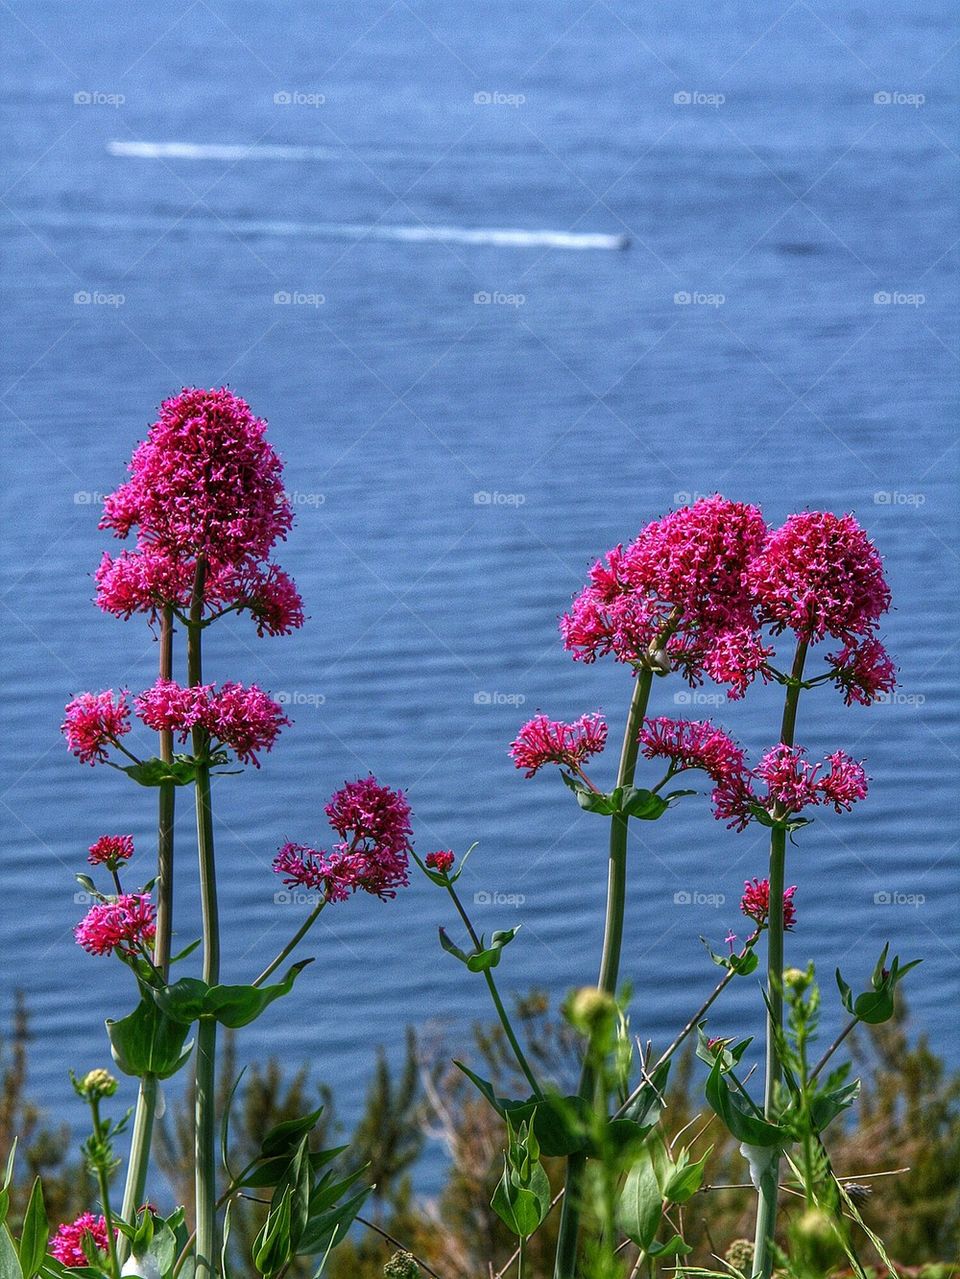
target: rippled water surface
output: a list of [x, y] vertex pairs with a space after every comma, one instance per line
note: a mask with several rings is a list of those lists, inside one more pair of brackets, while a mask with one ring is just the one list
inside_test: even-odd
[[[97, 5], [11, 0], [4, 15], [9, 54], [2, 115], [10, 185], [0, 223], [11, 288], [5, 323], [4, 769], [3, 1018], [18, 983], [32, 1010], [31, 1086], [57, 1118], [74, 1113], [65, 1071], [103, 1060], [101, 1017], [133, 1002], [125, 974], [74, 949], [72, 876], [97, 833], [129, 829], [149, 852], [153, 796], [69, 758], [57, 730], [65, 698], [82, 688], [152, 682], [157, 651], [144, 626], [106, 619], [91, 605], [91, 573], [107, 540], [97, 529], [99, 495], [115, 486], [158, 401], [182, 384], [231, 383], [270, 421], [298, 514], [282, 559], [302, 588], [311, 622], [293, 638], [260, 641], [236, 619], [209, 634], [209, 676], [256, 681], [289, 697], [294, 721], [261, 771], [216, 786], [227, 974], [254, 974], [300, 918], [296, 906], [274, 904], [270, 859], [280, 841], [323, 839], [323, 801], [344, 778], [370, 771], [409, 790], [421, 849], [481, 843], [463, 880], [482, 929], [524, 923], [500, 970], [506, 987], [564, 989], [593, 978], [604, 891], [604, 827], [548, 776], [525, 783], [505, 754], [518, 723], [538, 707], [565, 718], [602, 706], [618, 736], [631, 686], [621, 667], [575, 667], [560, 649], [555, 623], [595, 555], [688, 495], [714, 491], [761, 502], [773, 522], [808, 504], [858, 512], [885, 554], [896, 603], [886, 631], [901, 668], [901, 696], [867, 712], [823, 691], [801, 707], [800, 735], [815, 753], [842, 747], [869, 760], [872, 795], [851, 817], [818, 819], [789, 854], [801, 923], [787, 943], [790, 962], [812, 955], [862, 981], [885, 939], [925, 964], [909, 981], [915, 1018], [956, 1061], [957, 929], [957, 509], [955, 288], [949, 128], [955, 93], [948, 7], [939, 0], [885, 5], [882, 21], [856, 5], [686, 7], [533, 3], [265, 4]], [[436, 946], [444, 899], [420, 878], [392, 905], [358, 900], [325, 913], [295, 999], [274, 1006], [244, 1037], [243, 1056], [277, 1052], [333, 1083], [344, 1119], [355, 1117], [377, 1044], [396, 1054], [404, 1024], [443, 1021], [453, 1033], [486, 1013], [482, 987]], [[764, 871], [763, 835], [724, 832], [701, 800], [633, 833], [625, 969], [634, 977], [634, 1027], [660, 1041], [714, 980], [697, 935], [722, 944], [745, 877]], [[699, 703], [758, 751], [775, 736], [777, 693], [761, 690], [732, 707]], [[180, 799], [183, 941], [197, 934], [187, 796]], [[755, 1028], [757, 994], [747, 980], [732, 989], [715, 1022], [726, 1031]], [[653, 713], [690, 712], [679, 683], [657, 685]]]

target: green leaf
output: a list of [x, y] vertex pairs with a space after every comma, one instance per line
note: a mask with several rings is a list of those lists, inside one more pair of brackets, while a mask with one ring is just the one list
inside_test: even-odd
[[663, 1188], [663, 1196], [666, 1201], [677, 1204], [684, 1204], [699, 1190], [703, 1180], [706, 1162], [713, 1149], [712, 1145], [696, 1163], [689, 1161], [686, 1150], [682, 1151], [674, 1167]]
[[663, 1243], [654, 1242], [647, 1249], [649, 1256], [662, 1260], [667, 1258], [688, 1255], [692, 1250], [678, 1234], [674, 1234], [671, 1238]]
[[645, 1149], [641, 1157], [634, 1165], [628, 1174], [621, 1192], [618, 1207], [618, 1219], [623, 1232], [641, 1249], [648, 1250], [655, 1237], [660, 1225], [662, 1214], [662, 1197], [649, 1151]]
[[853, 1016], [853, 1000], [851, 987], [843, 978], [838, 967], [835, 974], [843, 1005], [848, 1012]]
[[24, 1217], [19, 1248], [19, 1260], [24, 1279], [32, 1279], [38, 1272], [46, 1252], [49, 1235], [49, 1229], [40, 1178], [37, 1177], [34, 1182]]
[[150, 988], [150, 992], [159, 1007], [172, 1019], [187, 1024], [205, 1015], [213, 1017], [226, 1027], [234, 1029], [244, 1026], [256, 1019], [268, 1005], [278, 998], [289, 993], [297, 976], [313, 959], [307, 959], [294, 963], [280, 983], [261, 987], [250, 985], [220, 985], [209, 987], [199, 979], [184, 978], [162, 989]]
[[713, 1110], [719, 1116], [733, 1136], [749, 1145], [768, 1147], [782, 1146], [787, 1136], [784, 1129], [761, 1118], [747, 1107], [746, 1100], [738, 1093], [733, 1091], [723, 1077], [724, 1065], [722, 1052], [715, 1059], [706, 1084], [706, 1097]]
[[[237, 1183], [239, 1187], [250, 1188], [274, 1187], [282, 1176], [288, 1162], [288, 1155], [282, 1155], [265, 1160], [244, 1174], [241, 1180]], [[314, 1173], [331, 1161], [348, 1148], [346, 1145], [309, 1155], [311, 1167]]]
[[[621, 804], [621, 811], [624, 816], [636, 818], [642, 820], [655, 820], [662, 816], [669, 806], [668, 800], [648, 790], [639, 789], [630, 786], [623, 789]], [[678, 795], [693, 792], [677, 792]]]
[[167, 1016], [152, 999], [143, 998], [133, 1012], [117, 1022], [107, 1018], [106, 1025], [113, 1058], [119, 1069], [125, 1074], [138, 1077], [151, 1074], [162, 1080], [172, 1076], [185, 1064], [192, 1050], [192, 1042], [185, 1044], [190, 1025]]
[[853, 1007], [853, 1013], [859, 1020], [869, 1024], [879, 1024], [885, 1022], [891, 1018], [894, 1011], [894, 1001], [892, 989], [888, 987], [880, 990], [865, 992], [856, 997]]
[[520, 925], [510, 929], [494, 931], [491, 937], [490, 946], [467, 957], [466, 964], [470, 972], [479, 972], [486, 971], [497, 966], [500, 961], [502, 949], [514, 938], [519, 930]]
[[201, 944], [201, 939], [197, 938], [171, 957], [169, 961], [171, 965], [181, 961], [186, 958], [196, 950]]
[[155, 1232], [146, 1249], [145, 1254], [141, 1254], [135, 1247], [134, 1251], [137, 1256], [144, 1255], [148, 1261], [152, 1261], [161, 1276], [168, 1275], [173, 1267], [178, 1253], [176, 1236], [171, 1228], [164, 1223], [159, 1230]]
[[310, 1134], [305, 1134], [302, 1139], [293, 1157], [289, 1162], [288, 1167], [283, 1179], [277, 1186], [274, 1193], [274, 1201], [288, 1185], [291, 1191], [290, 1206], [290, 1245], [291, 1253], [295, 1253], [308, 1221], [312, 1186], [312, 1172], [309, 1160], [308, 1142]]
[[121, 766], [120, 771], [124, 772], [140, 785], [147, 787], [154, 787], [168, 781], [178, 786], [192, 784], [196, 777], [196, 762], [192, 756], [177, 754], [169, 764], [157, 756], [130, 766]]
[[326, 1250], [334, 1237], [337, 1243], [342, 1242], [355, 1218], [372, 1190], [372, 1187], [364, 1187], [342, 1204], [311, 1216], [299, 1245], [299, 1255], [315, 1255]]
[[4, 1224], [0, 1229], [0, 1279], [24, 1279], [15, 1243], [8, 1227]]
[[814, 1099], [810, 1107], [810, 1119], [814, 1132], [821, 1133], [835, 1117], [852, 1105], [859, 1095], [861, 1086], [860, 1080], [858, 1079], [838, 1089], [822, 1094]]
[[313, 1131], [321, 1116], [324, 1108], [321, 1106], [306, 1115], [281, 1122], [272, 1127], [263, 1138], [260, 1149], [260, 1157], [266, 1159], [281, 1155], [287, 1155], [296, 1149], [303, 1137]]
[[671, 1062], [668, 1058], [645, 1080], [634, 1099], [624, 1113], [623, 1118], [630, 1120], [639, 1125], [649, 1127], [657, 1122], [664, 1107], [663, 1096], [670, 1070]]
[[441, 926], [438, 929], [440, 944], [443, 949], [465, 964], [469, 963], [467, 954], [450, 939], [445, 929]]
[[524, 1186], [518, 1185], [510, 1171], [505, 1160], [503, 1175], [496, 1188], [490, 1205], [507, 1227], [521, 1238], [529, 1237], [543, 1221], [549, 1208], [551, 1199], [549, 1182], [545, 1172], [539, 1162], [531, 1165], [529, 1184]]
[[261, 1275], [270, 1276], [277, 1274], [291, 1258], [290, 1241], [290, 1222], [292, 1190], [289, 1184], [285, 1189], [279, 1202], [271, 1207], [264, 1223], [254, 1242], [253, 1249], [254, 1264]]
[[560, 774], [562, 781], [575, 793], [579, 806], [586, 811], [594, 812], [606, 815], [611, 815], [619, 812], [623, 787], [616, 788], [609, 795], [594, 791], [581, 780], [561, 770]]

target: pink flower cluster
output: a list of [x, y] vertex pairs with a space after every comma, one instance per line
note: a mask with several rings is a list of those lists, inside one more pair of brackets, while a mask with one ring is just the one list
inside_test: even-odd
[[610, 652], [620, 661], [643, 666], [655, 650], [664, 650], [668, 658], [682, 667], [691, 682], [700, 682], [704, 672], [720, 682], [728, 682], [738, 696], [767, 654], [759, 640], [750, 597], [744, 585], [750, 557], [758, 553], [768, 532], [759, 508], [713, 496], [650, 523], [628, 547], [617, 546], [591, 570], [589, 582], [560, 623], [565, 644], [576, 659], [591, 662]]
[[290, 723], [279, 705], [255, 684], [247, 687], [235, 682], [225, 682], [218, 691], [213, 684], [182, 687], [174, 681], [158, 679], [154, 685], [135, 699], [136, 712], [146, 726], [156, 731], [168, 730], [184, 741], [194, 726], [200, 725], [209, 736], [213, 745], [227, 746], [242, 761], [259, 767], [257, 752], [271, 750], [282, 726]]
[[92, 955], [104, 955], [116, 952], [123, 956], [133, 956], [140, 946], [150, 945], [155, 935], [155, 914], [149, 894], [122, 894], [92, 906], [85, 917], [76, 926], [74, 932], [76, 941]]
[[161, 404], [159, 416], [133, 454], [129, 467], [132, 477], [106, 498], [101, 525], [124, 537], [137, 528], [137, 548], [114, 557], [105, 553], [96, 574], [98, 604], [103, 610], [125, 618], [142, 611], [151, 614], [167, 603], [184, 610], [190, 601], [198, 557], [207, 563], [203, 603], [208, 616], [228, 611], [249, 611], [261, 634], [284, 634], [303, 624], [302, 602], [292, 579], [268, 558], [276, 542], [285, 538], [292, 524], [292, 509], [283, 488], [281, 460], [265, 439], [266, 423], [254, 416], [247, 403], [225, 388], [207, 390], [188, 388]]
[[891, 602], [879, 554], [853, 516], [811, 511], [792, 515], [780, 529], [769, 531], [758, 508], [714, 495], [651, 522], [628, 547], [617, 546], [593, 566], [588, 583], [560, 622], [564, 643], [576, 660], [591, 662], [608, 653], [635, 667], [670, 665], [696, 686], [707, 677], [727, 687], [730, 698], [740, 698], [757, 674], [766, 679], [774, 649], [764, 628], [774, 637], [789, 628], [810, 644], [829, 636], [842, 640], [844, 648], [828, 657], [836, 684], [848, 700], [867, 704], [894, 687], [896, 669], [873, 631]]
[[606, 743], [607, 725], [599, 713], [585, 714], [572, 723], [553, 721], [541, 713], [525, 723], [509, 749], [517, 769], [526, 769], [526, 777], [532, 777], [544, 764], [553, 763], [578, 772], [585, 760], [603, 751]]
[[111, 870], [132, 857], [134, 852], [134, 843], [132, 835], [102, 835], [89, 848], [88, 861], [92, 866], [105, 865]]
[[[722, 730], [705, 721], [672, 720], [664, 717], [645, 720], [639, 738], [642, 753], [647, 759], [662, 758], [670, 761], [671, 773], [700, 768], [715, 783], [712, 795], [715, 817], [742, 831], [760, 808], [778, 817], [792, 817], [811, 805], [832, 805], [837, 812], [849, 811], [854, 802], [866, 796], [868, 778], [862, 765], [840, 750], [828, 756], [822, 764], [811, 765], [805, 758], [805, 749], [781, 744], [768, 750], [755, 770], [749, 770], [743, 750]], [[754, 782], [765, 784], [765, 794], [756, 790]]]
[[65, 707], [65, 718], [61, 728], [70, 751], [84, 763], [93, 764], [106, 761], [108, 748], [130, 731], [130, 710], [124, 690], [114, 695], [113, 689], [96, 694], [86, 692], [77, 696]]
[[410, 808], [403, 793], [382, 785], [372, 776], [344, 784], [324, 808], [330, 825], [340, 838], [329, 850], [318, 850], [303, 844], [287, 843], [278, 852], [272, 867], [288, 886], [300, 886], [322, 894], [326, 901], [342, 901], [360, 889], [382, 899], [395, 897], [397, 889], [408, 884], [408, 862], [411, 835]]
[[108, 1252], [109, 1246], [105, 1219], [102, 1215], [96, 1216], [89, 1212], [84, 1212], [72, 1222], [61, 1224], [49, 1243], [49, 1251], [58, 1262], [67, 1267], [86, 1267], [90, 1264], [84, 1251], [83, 1243], [85, 1236], [89, 1236], [95, 1248], [105, 1256]]
[[[745, 889], [740, 905], [741, 912], [760, 926], [765, 925], [769, 915], [770, 888], [768, 879], [754, 879], [745, 881]], [[797, 889], [796, 884], [783, 889], [783, 928], [788, 931], [794, 928], [796, 921], [796, 910], [793, 899]]]

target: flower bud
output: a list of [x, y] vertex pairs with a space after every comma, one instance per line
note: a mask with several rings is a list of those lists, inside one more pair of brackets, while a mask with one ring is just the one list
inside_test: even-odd
[[420, 1279], [421, 1272], [418, 1264], [412, 1254], [406, 1251], [397, 1251], [385, 1264], [383, 1272], [384, 1279]]
[[732, 1241], [725, 1254], [724, 1259], [729, 1266], [745, 1275], [750, 1275], [752, 1271], [754, 1252], [754, 1244], [748, 1240], [743, 1238]]
[[810, 983], [811, 977], [810, 973], [793, 967], [784, 970], [783, 975], [783, 981], [785, 988], [800, 994], [804, 992]]
[[90, 1101], [98, 1100], [103, 1097], [111, 1097], [117, 1092], [118, 1082], [106, 1069], [98, 1068], [90, 1071], [78, 1082], [75, 1081], [75, 1086], [79, 1095]]
[[812, 1207], [795, 1223], [790, 1231], [795, 1250], [796, 1259], [816, 1273], [825, 1273], [843, 1259], [844, 1251], [842, 1241], [836, 1226], [827, 1213]]
[[592, 1038], [599, 1032], [612, 1026], [618, 1010], [616, 1002], [611, 995], [595, 987], [582, 987], [571, 996], [567, 1004], [567, 1017], [571, 1024], [584, 1035]]

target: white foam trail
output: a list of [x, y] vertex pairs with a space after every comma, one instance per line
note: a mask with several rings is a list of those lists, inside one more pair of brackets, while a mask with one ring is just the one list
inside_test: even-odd
[[336, 239], [363, 239], [417, 243], [454, 243], [463, 245], [520, 248], [552, 248], [564, 250], [623, 250], [630, 246], [629, 236], [600, 233], [583, 233], [546, 229], [476, 228], [440, 225], [401, 225], [264, 221], [231, 218], [183, 219], [133, 216], [118, 214], [109, 216], [65, 217], [55, 215], [27, 216], [22, 220], [32, 226], [42, 225], [52, 229], [97, 229], [105, 232], [118, 231], [180, 232], [192, 229], [225, 231], [238, 235], [291, 238]]
[[182, 142], [154, 142], [111, 140], [106, 144], [109, 154], [122, 157], [157, 159], [162, 158], [197, 160], [214, 160], [230, 162], [251, 159], [274, 160], [328, 160], [345, 158], [343, 152], [327, 147], [268, 144], [198, 144]]

